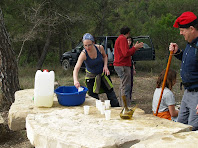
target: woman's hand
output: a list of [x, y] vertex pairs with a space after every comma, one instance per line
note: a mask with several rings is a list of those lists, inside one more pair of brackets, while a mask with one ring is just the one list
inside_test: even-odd
[[74, 86], [78, 89], [80, 87], [80, 83], [78, 81], [74, 81]]
[[178, 50], [178, 45], [175, 43], [170, 43], [169, 47], [169, 51], [173, 51], [175, 54]]
[[110, 75], [110, 72], [107, 66], [104, 66], [103, 69], [103, 73], [106, 75]]
[[198, 106], [197, 104], [196, 110], [197, 110], [196, 114], [198, 114]]
[[136, 74], [136, 70], [134, 68], [133, 70], [133, 74], [135, 75]]
[[136, 74], [135, 65], [133, 63], [133, 74], [135, 75]]

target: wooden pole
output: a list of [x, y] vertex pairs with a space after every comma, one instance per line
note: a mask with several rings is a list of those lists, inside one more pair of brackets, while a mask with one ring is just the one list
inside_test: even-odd
[[170, 53], [167, 66], [163, 81], [162, 88], [159, 100], [156, 112], [155, 116], [156, 115], [157, 117], [158, 112], [162, 97], [166, 82], [167, 78], [167, 76], [171, 62], [173, 53], [173, 51], [170, 51]]

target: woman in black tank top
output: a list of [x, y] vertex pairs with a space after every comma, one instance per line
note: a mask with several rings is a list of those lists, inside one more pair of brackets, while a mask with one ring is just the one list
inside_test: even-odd
[[[81, 53], [75, 66], [73, 73], [74, 84], [78, 89], [80, 86], [80, 84], [78, 80], [78, 73], [81, 66], [84, 61], [86, 66], [87, 72], [88, 72], [92, 74], [90, 78], [86, 79], [86, 84], [88, 88], [89, 95], [97, 99], [99, 99], [98, 94], [93, 92], [93, 88], [95, 80], [95, 77], [99, 74], [103, 74], [107, 76], [111, 82], [110, 78], [110, 74], [109, 70], [107, 66], [107, 62], [108, 62], [107, 56], [104, 50], [103, 46], [94, 44], [94, 39], [92, 35], [88, 33], [85, 33], [83, 37], [83, 44], [85, 49]], [[107, 95], [107, 96], [110, 101], [112, 107], [116, 107], [120, 105], [119, 104], [113, 88], [109, 90], [101, 80], [101, 86]]]

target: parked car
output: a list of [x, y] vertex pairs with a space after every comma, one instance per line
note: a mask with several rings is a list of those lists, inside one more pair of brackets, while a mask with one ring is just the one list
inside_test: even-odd
[[[142, 48], [134, 53], [136, 54], [133, 55], [133, 60], [135, 61], [154, 60], [155, 60], [155, 51], [151, 38], [148, 36], [138, 36], [133, 38], [135, 44], [137, 41], [142, 42], [144, 42], [143, 48]], [[108, 67], [110, 70], [114, 70], [113, 66], [114, 56], [114, 48], [115, 42], [118, 36], [101, 36], [95, 38], [95, 43], [98, 44], [103, 45], [105, 51], [108, 57]], [[71, 67], [75, 66], [76, 63], [80, 54], [84, 47], [82, 42], [80, 42], [75, 48], [70, 51], [66, 52], [62, 55], [61, 61], [62, 67], [66, 70], [67, 70]], [[84, 62], [81, 67], [81, 68], [85, 68]]]

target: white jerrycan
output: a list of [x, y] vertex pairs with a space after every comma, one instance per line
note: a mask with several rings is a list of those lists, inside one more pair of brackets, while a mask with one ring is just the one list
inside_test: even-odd
[[37, 70], [36, 74], [35, 75], [34, 95], [34, 105], [38, 107], [51, 107], [53, 105], [54, 91], [54, 84], [55, 76], [54, 71], [47, 72], [49, 71], [47, 70], [43, 70], [43, 73], [41, 70]]

